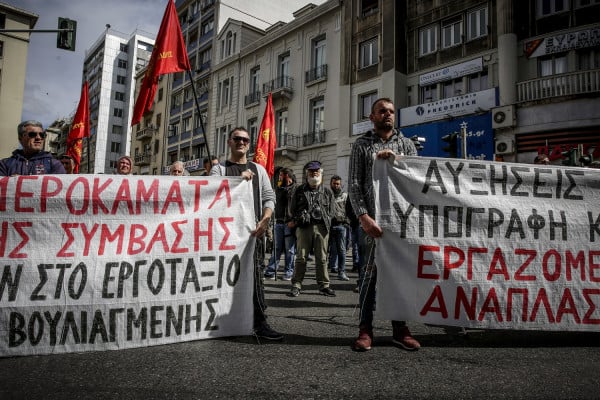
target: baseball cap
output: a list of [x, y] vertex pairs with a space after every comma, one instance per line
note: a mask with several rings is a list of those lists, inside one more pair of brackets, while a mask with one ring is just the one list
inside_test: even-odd
[[309, 170], [317, 170], [321, 168], [321, 163], [318, 161], [311, 161], [307, 164], [306, 169]]

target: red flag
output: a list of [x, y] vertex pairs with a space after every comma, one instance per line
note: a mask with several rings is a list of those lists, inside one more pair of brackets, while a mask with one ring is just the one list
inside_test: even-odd
[[158, 82], [158, 77], [163, 74], [190, 70], [191, 69], [176, 10], [173, 0], [168, 0], [168, 2], [148, 65], [134, 108], [133, 116], [131, 126], [135, 125], [140, 122], [144, 114], [151, 110]]
[[75, 161], [74, 173], [78, 173], [81, 160], [82, 146], [82, 139], [89, 136], [90, 132], [89, 115], [88, 88], [88, 83], [86, 80], [83, 86], [79, 103], [77, 110], [71, 124], [71, 126], [66, 143], [66, 154], [72, 157]]
[[276, 146], [276, 137], [274, 116], [271, 93], [269, 93], [267, 102], [257, 141], [256, 148], [253, 161], [264, 166], [270, 178], [272, 178], [274, 174], [274, 153]]

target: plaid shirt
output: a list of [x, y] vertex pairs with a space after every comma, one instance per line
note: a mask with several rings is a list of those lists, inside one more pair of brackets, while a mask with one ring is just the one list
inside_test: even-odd
[[415, 146], [411, 139], [405, 137], [398, 130], [394, 129], [394, 133], [385, 144], [378, 135], [372, 130], [366, 133], [357, 139], [352, 146], [352, 150], [349, 163], [349, 187], [348, 191], [351, 203], [357, 217], [365, 213], [374, 218], [375, 214], [375, 203], [372, 172], [373, 161], [376, 153], [385, 149], [391, 149], [396, 155], [415, 156], [418, 154]]

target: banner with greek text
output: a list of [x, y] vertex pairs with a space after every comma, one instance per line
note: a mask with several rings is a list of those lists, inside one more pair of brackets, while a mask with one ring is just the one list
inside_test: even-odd
[[38, 175], [0, 178], [0, 356], [42, 354], [130, 348], [217, 337], [251, 334], [252, 326], [252, 303], [254, 239], [249, 235], [255, 224], [252, 185], [240, 178], [94, 175]]
[[377, 242], [375, 251], [378, 277], [377, 316], [385, 319], [417, 321], [441, 325], [497, 329], [583, 331], [600, 331], [600, 170], [570, 167], [501, 163], [468, 160], [404, 157], [392, 161], [375, 160], [373, 173], [376, 197], [376, 219], [385, 232]]

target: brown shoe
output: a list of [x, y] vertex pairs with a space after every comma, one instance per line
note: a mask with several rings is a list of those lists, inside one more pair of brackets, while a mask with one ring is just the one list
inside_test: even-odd
[[393, 324], [393, 338], [392, 342], [396, 345], [406, 350], [411, 351], [416, 351], [421, 347], [419, 342], [414, 338], [412, 336], [407, 326], [398, 326], [397, 324]]
[[359, 326], [359, 334], [353, 345], [353, 349], [356, 351], [367, 351], [371, 349], [372, 340], [373, 336], [372, 328], [369, 328], [363, 325]]

